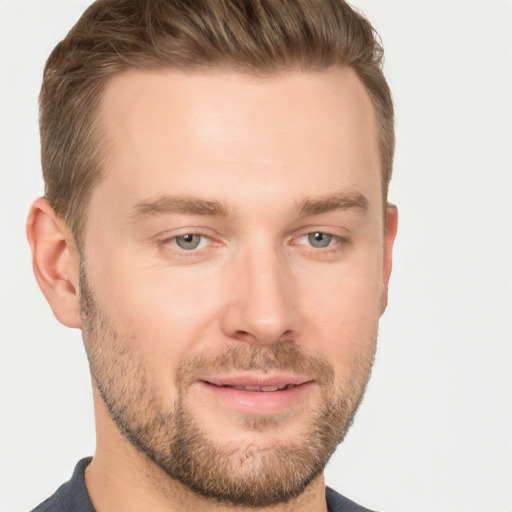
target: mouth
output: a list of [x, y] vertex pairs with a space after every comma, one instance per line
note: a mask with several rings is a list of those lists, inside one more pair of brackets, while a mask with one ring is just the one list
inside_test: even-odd
[[234, 384], [217, 384], [213, 382], [205, 381], [203, 382], [217, 387], [226, 388], [230, 388], [235, 390], [251, 392], [273, 392], [286, 390], [298, 386], [302, 385], [305, 383], [294, 384], [290, 383], [286, 384], [264, 385], [256, 385]]
[[203, 379], [203, 382], [218, 387], [230, 388], [242, 391], [255, 392], [274, 392], [288, 389], [305, 384], [314, 380], [311, 376], [286, 375], [284, 374], [276, 375], [269, 376], [247, 375], [237, 375]]
[[240, 385], [228, 386], [220, 386], [223, 387], [230, 387], [237, 390], [253, 392], [273, 392], [288, 389], [292, 386], [295, 386], [292, 384], [283, 384], [285, 385], [263, 386]]
[[270, 377], [266, 376], [262, 377], [245, 375], [203, 379], [197, 382], [210, 398], [214, 398], [215, 407], [228, 408], [242, 413], [260, 415], [270, 415], [279, 413], [292, 408], [303, 402], [314, 387], [315, 383], [314, 379], [308, 376], [278, 375]]

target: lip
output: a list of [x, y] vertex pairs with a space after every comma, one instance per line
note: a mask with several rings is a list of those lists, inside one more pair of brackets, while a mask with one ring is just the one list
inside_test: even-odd
[[207, 378], [201, 379], [205, 382], [221, 387], [243, 386], [264, 387], [290, 385], [296, 386], [315, 380], [308, 376], [301, 376], [290, 374], [260, 375], [243, 374], [239, 375], [231, 375], [219, 377]]
[[269, 376], [247, 375], [233, 375], [218, 377], [206, 378], [196, 381], [203, 391], [215, 400], [216, 404], [230, 409], [240, 413], [256, 415], [272, 415], [280, 413], [292, 408], [303, 401], [315, 385], [314, 379], [307, 376], [278, 374]]

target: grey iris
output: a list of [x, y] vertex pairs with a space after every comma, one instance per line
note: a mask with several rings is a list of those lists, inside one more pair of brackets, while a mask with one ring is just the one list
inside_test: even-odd
[[312, 247], [319, 248], [323, 248], [328, 247], [332, 239], [332, 236], [328, 234], [320, 232], [317, 232], [308, 234], [308, 240]]
[[176, 237], [176, 244], [182, 249], [187, 250], [191, 250], [196, 249], [199, 245], [201, 241], [201, 236], [194, 234], [187, 234]]

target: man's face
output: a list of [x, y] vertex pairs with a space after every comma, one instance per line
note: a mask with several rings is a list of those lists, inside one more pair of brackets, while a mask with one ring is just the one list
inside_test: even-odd
[[84, 339], [94, 381], [115, 424], [128, 440], [173, 477], [200, 494], [229, 503], [266, 506], [299, 494], [320, 472], [347, 429], [367, 383], [374, 355], [377, 327], [390, 268], [391, 235], [386, 235], [383, 223], [379, 153], [373, 109], [365, 89], [350, 69], [321, 72], [290, 72], [261, 79], [231, 72], [194, 73], [166, 72], [126, 73], [111, 80], [103, 99], [100, 119], [107, 153], [104, 177], [93, 191], [89, 207], [80, 281]]

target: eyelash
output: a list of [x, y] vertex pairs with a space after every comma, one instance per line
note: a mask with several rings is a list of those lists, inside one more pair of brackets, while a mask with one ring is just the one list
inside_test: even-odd
[[[308, 232], [292, 238], [290, 244], [293, 246], [302, 245], [306, 247], [308, 251], [311, 251], [317, 254], [327, 254], [339, 251], [350, 242], [348, 238], [323, 231], [318, 230]], [[191, 231], [185, 233], [173, 236], [160, 241], [159, 245], [164, 248], [170, 245], [182, 255], [194, 255], [212, 245], [212, 237], [206, 233], [198, 231], [198, 232]], [[187, 236], [197, 236], [203, 239], [199, 241], [199, 245], [206, 240], [206, 245], [199, 247], [195, 247], [188, 250], [179, 246], [177, 240]], [[316, 235], [322, 235], [330, 238], [328, 244], [324, 247], [318, 247], [305, 243], [300, 243], [301, 240]]]
[[[328, 237], [328, 241], [326, 246], [322, 247], [314, 247], [311, 243], [307, 244], [308, 243], [302, 244], [308, 246], [308, 248], [317, 251], [328, 252], [333, 250], [337, 250], [344, 244], [348, 243], [347, 239], [334, 234], [323, 231], [312, 231], [299, 236], [297, 240], [301, 240], [307, 238], [310, 243], [311, 241], [310, 237], [318, 235], [322, 235], [322, 237]], [[322, 243], [322, 240], [317, 240], [321, 243]]]
[[184, 249], [178, 246], [177, 240], [184, 237], [189, 236], [196, 236], [200, 237], [204, 240], [212, 240], [211, 236], [203, 232], [196, 232], [190, 231], [192, 232], [187, 232], [177, 235], [170, 237], [160, 241], [159, 244], [161, 247], [165, 247], [171, 245], [180, 252], [185, 253], [194, 253], [205, 248], [205, 247], [196, 248], [189, 250]]

